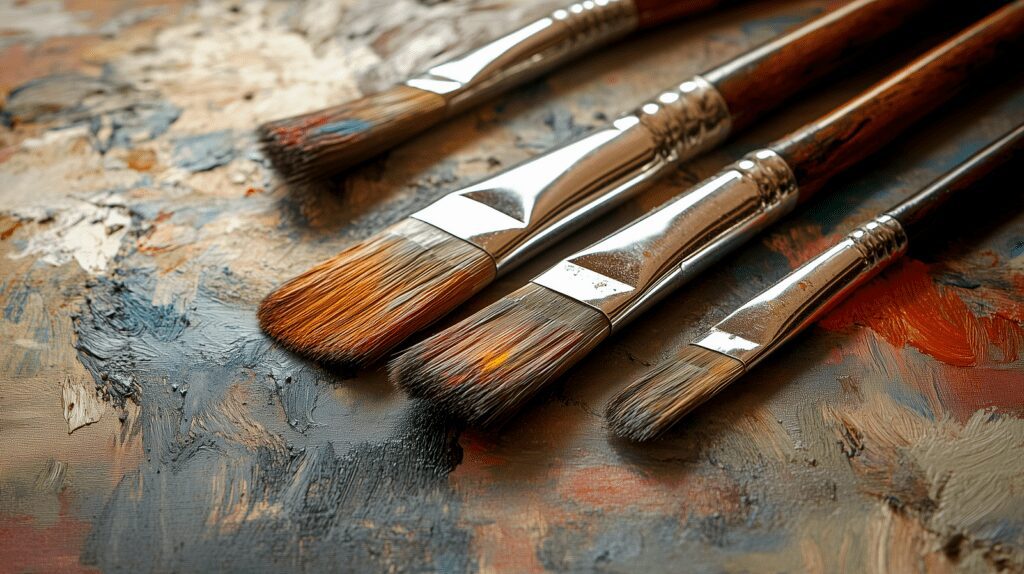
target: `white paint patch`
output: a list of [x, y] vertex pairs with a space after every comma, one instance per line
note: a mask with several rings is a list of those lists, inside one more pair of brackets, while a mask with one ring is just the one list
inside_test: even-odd
[[95, 391], [82, 382], [73, 382], [68, 377], [62, 385], [62, 398], [63, 414], [68, 426], [68, 433], [70, 434], [79, 428], [96, 422], [100, 420], [104, 406]]
[[15, 259], [29, 256], [58, 267], [74, 260], [86, 271], [94, 275], [104, 272], [119, 250], [123, 239], [131, 226], [131, 214], [116, 194], [102, 194], [87, 201], [80, 200], [48, 213], [40, 213], [39, 208], [14, 211], [15, 217], [41, 222], [44, 230], [29, 238], [23, 251], [10, 255]]
[[65, 36], [81, 34], [88, 31], [80, 20], [80, 15], [65, 10], [61, 1], [57, 0], [46, 0], [33, 2], [0, 2], [0, 20], [7, 36], [27, 36], [33, 39], [39, 39], [56, 36]]
[[1024, 503], [1024, 420], [1009, 416], [996, 416], [984, 411], [976, 411], [963, 427], [950, 422], [910, 445], [910, 452], [926, 474], [930, 487], [930, 497], [939, 504], [931, 520], [934, 529], [946, 535], [961, 533], [980, 539], [997, 536], [1000, 525], [1018, 517]]
[[381, 89], [530, 20], [530, 16], [546, 13], [553, 0], [507, 3], [498, 8], [484, 0], [460, 0], [432, 4], [411, 0], [342, 0], [331, 2], [316, 0], [252, 0], [240, 3], [235, 0], [201, 0], [189, 9], [181, 23], [159, 31], [152, 49], [129, 55], [114, 63], [119, 77], [130, 78], [139, 89], [156, 89], [186, 111], [172, 129], [177, 133], [196, 133], [224, 129], [250, 129], [258, 123], [326, 107], [360, 97], [368, 86]]

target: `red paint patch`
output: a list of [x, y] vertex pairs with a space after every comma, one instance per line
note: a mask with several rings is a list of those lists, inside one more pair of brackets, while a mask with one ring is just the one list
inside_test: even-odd
[[985, 331], [980, 322], [952, 289], [940, 289], [932, 280], [924, 263], [913, 260], [903, 260], [880, 277], [861, 288], [849, 299], [825, 317], [819, 324], [826, 329], [839, 330], [854, 325], [866, 325], [897, 348], [909, 345], [945, 363], [956, 366], [973, 366], [985, 358], [988, 346]]
[[0, 570], [8, 572], [95, 572], [96, 570], [82, 566], [78, 561], [85, 538], [90, 529], [89, 523], [70, 516], [68, 496], [62, 492], [59, 496], [61, 506], [58, 521], [51, 526], [45, 527], [36, 526], [34, 517], [28, 516], [0, 517]]
[[463, 450], [463, 464], [469, 463], [474, 466], [483, 467], [491, 467], [500, 466], [507, 462], [507, 458], [495, 453], [497, 446], [493, 440], [470, 429], [462, 433], [459, 439], [459, 443]]
[[245, 192], [245, 197], [250, 197], [257, 194], [263, 193], [264, 190], [260, 188], [253, 187], [249, 187]]
[[705, 516], [717, 513], [728, 514], [739, 510], [739, 491], [735, 484], [724, 474], [711, 479], [698, 474], [674, 472], [662, 478], [638, 473], [617, 466], [581, 467], [559, 482], [560, 496], [584, 506], [609, 510], [637, 509], [662, 514], [676, 513], [682, 518], [690, 514]]
[[0, 164], [4, 163], [14, 155], [17, 150], [17, 146], [12, 145], [0, 149]]
[[1024, 415], [1024, 373], [1010, 369], [981, 368], [961, 369], [946, 366], [940, 374], [941, 380], [935, 381], [935, 387], [940, 401], [951, 415], [960, 422], [966, 422], [978, 410], [989, 409], [1019, 417]]

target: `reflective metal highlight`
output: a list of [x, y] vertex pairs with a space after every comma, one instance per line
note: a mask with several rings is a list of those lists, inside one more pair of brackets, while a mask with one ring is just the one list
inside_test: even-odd
[[614, 328], [619, 327], [641, 311], [690, 278], [731, 248], [778, 219], [794, 207], [797, 197], [797, 186], [792, 172], [784, 160], [770, 149], [755, 152], [598, 243], [564, 260], [532, 281], [604, 312]]
[[555, 11], [551, 14], [483, 46], [430, 69], [426, 72], [405, 82], [408, 86], [438, 94], [446, 98], [448, 114], [457, 113], [496, 93], [541, 74], [576, 56], [619, 38], [635, 29], [638, 24], [638, 14], [632, 0], [586, 0]]
[[699, 76], [666, 91], [634, 112], [621, 117], [609, 126], [518, 165], [481, 182], [450, 194], [411, 216], [476, 245], [493, 256], [499, 273], [511, 268], [561, 236], [641, 191], [652, 181], [678, 162], [689, 159], [721, 143], [730, 133], [730, 117], [724, 100], [714, 87]]
[[881, 215], [853, 231], [841, 242], [799, 268], [724, 319], [703, 336], [697, 339], [694, 344], [735, 358], [749, 368], [827, 311], [831, 305], [872, 277], [906, 250], [908, 240], [903, 228], [897, 220], [888, 215]]

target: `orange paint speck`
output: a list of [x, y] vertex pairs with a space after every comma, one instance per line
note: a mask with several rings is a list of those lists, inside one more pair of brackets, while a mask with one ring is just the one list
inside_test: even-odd
[[499, 355], [487, 359], [483, 366], [483, 372], [490, 372], [498, 368], [506, 362], [510, 356], [510, 352], [507, 351]]
[[328, 120], [328, 116], [321, 114], [315, 114], [305, 118], [300, 119], [296, 124], [288, 123], [285, 125], [275, 127], [271, 130], [281, 145], [288, 146], [294, 146], [298, 145], [304, 141], [307, 133], [311, 130], [326, 124]]
[[6, 240], [10, 238], [17, 229], [23, 225], [23, 221], [18, 221], [12, 226], [0, 233], [0, 240]]
[[156, 154], [153, 150], [139, 148], [130, 150], [127, 154], [126, 159], [126, 163], [131, 170], [142, 172], [150, 171], [156, 164]]

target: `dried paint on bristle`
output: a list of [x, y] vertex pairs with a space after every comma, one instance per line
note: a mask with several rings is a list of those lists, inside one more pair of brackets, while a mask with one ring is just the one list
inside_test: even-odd
[[689, 345], [672, 360], [650, 371], [621, 392], [609, 402], [606, 408], [606, 418], [612, 432], [620, 437], [639, 442], [650, 440], [660, 436], [695, 408], [719, 392], [743, 373], [743, 363], [733, 358], [695, 345]]
[[542, 287], [530, 283], [452, 327], [411, 347], [389, 365], [391, 380], [412, 396], [430, 400], [470, 423], [483, 426], [499, 424], [516, 412], [523, 403], [594, 348], [609, 332], [609, 324], [604, 315], [592, 308]]
[[266, 123], [258, 128], [258, 135], [264, 152], [276, 169], [291, 179], [305, 180], [331, 175], [364, 160], [417, 133], [443, 118], [446, 102], [440, 95], [402, 85], [398, 85], [388, 90], [337, 106], [302, 115]]
[[493, 260], [481, 249], [418, 220], [406, 219], [357, 244], [289, 281], [268, 296], [261, 305], [258, 315], [262, 328], [289, 349], [315, 359], [350, 367], [372, 365], [409, 336], [448, 312], [488, 284], [496, 276]]

